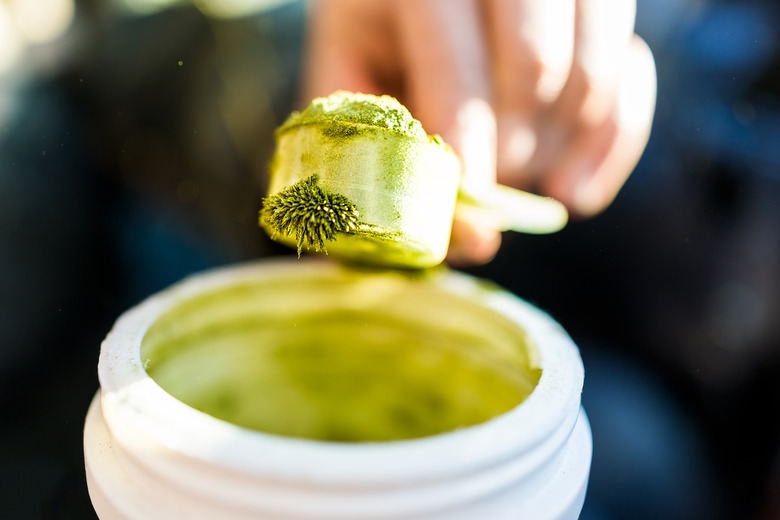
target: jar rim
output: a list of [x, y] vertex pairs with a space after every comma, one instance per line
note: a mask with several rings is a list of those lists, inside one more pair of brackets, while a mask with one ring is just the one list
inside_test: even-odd
[[539, 457], [539, 447], [554, 442], [557, 432], [568, 435], [574, 427], [579, 411], [584, 372], [577, 348], [566, 332], [547, 314], [507, 291], [488, 286], [477, 278], [447, 268], [425, 280], [442, 291], [469, 299], [520, 325], [536, 346], [542, 371], [540, 380], [532, 393], [516, 407], [483, 423], [454, 431], [416, 439], [378, 442], [344, 443], [284, 437], [240, 427], [201, 412], [176, 399], [156, 383], [144, 369], [140, 351], [144, 335], [159, 316], [179, 303], [204, 292], [229, 286], [243, 280], [273, 277], [336, 274], [346, 267], [318, 257], [298, 260], [272, 259], [220, 268], [192, 276], [149, 298], [121, 316], [102, 345], [98, 370], [101, 384], [101, 406], [108, 430], [123, 444], [139, 446], [161, 446], [186, 458], [220, 466], [227, 470], [260, 477], [271, 477], [279, 481], [325, 483], [329, 486], [379, 486], [404, 480], [411, 482], [435, 481], [472, 473], [533, 451]]

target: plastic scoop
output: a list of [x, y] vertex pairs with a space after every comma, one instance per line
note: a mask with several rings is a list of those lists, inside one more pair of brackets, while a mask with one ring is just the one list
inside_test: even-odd
[[488, 188], [484, 188], [479, 192], [470, 191], [464, 186], [459, 187], [459, 196], [456, 208], [456, 213], [467, 219], [470, 212], [479, 212], [489, 215], [498, 231], [512, 231], [536, 234], [554, 233], [562, 229], [568, 221], [568, 213], [564, 205], [551, 197], [544, 197], [499, 184], [495, 184]]
[[450, 147], [437, 136], [428, 136], [422, 127], [398, 101], [391, 97], [338, 92], [326, 98], [316, 98], [303, 112], [294, 112], [276, 132], [276, 149], [270, 165], [270, 183], [259, 223], [273, 239], [302, 250], [315, 250], [364, 264], [410, 268], [431, 267], [443, 262], [448, 247], [452, 222], [456, 209], [465, 215], [470, 211], [486, 212], [495, 220], [497, 229], [539, 233], [555, 232], [567, 222], [566, 209], [557, 201], [497, 185], [490, 189], [471, 194], [460, 186], [460, 162]]

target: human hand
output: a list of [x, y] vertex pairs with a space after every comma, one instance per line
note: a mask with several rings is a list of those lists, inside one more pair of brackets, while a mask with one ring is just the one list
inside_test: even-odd
[[[629, 0], [317, 0], [312, 2], [303, 94], [307, 100], [339, 90], [393, 95], [406, 105], [429, 133], [439, 133], [454, 149], [463, 163], [463, 181], [473, 191], [493, 181], [551, 196], [563, 202], [576, 217], [596, 215], [610, 204], [635, 166], [647, 142], [655, 105], [655, 69], [651, 51], [633, 31], [636, 4]], [[461, 265], [488, 262], [499, 249], [500, 235], [488, 219], [472, 213], [454, 221], [448, 261]]]

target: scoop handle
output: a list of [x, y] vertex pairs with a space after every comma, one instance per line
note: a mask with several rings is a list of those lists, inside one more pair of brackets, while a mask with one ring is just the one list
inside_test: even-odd
[[554, 233], [562, 229], [568, 223], [568, 212], [563, 204], [552, 198], [537, 195], [498, 184], [487, 188], [483, 188], [478, 191], [469, 189], [463, 185], [459, 188], [456, 214], [467, 220], [469, 213], [478, 212], [483, 218], [486, 216], [494, 221], [496, 229], [503, 231], [510, 230], [523, 233], [538, 234]]

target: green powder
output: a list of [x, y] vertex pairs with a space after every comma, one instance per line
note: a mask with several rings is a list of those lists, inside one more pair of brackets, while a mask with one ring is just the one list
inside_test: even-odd
[[427, 140], [428, 137], [419, 121], [413, 118], [409, 111], [392, 96], [376, 96], [345, 92], [339, 92], [330, 96], [313, 100], [303, 111], [292, 113], [281, 127], [276, 131], [280, 134], [300, 125], [329, 123], [329, 131], [332, 136], [350, 137], [361, 131], [356, 125], [386, 129], [420, 140]]
[[316, 99], [302, 111], [293, 113], [276, 132], [276, 150], [269, 166], [269, 194], [264, 200], [258, 222], [273, 239], [297, 248], [299, 255], [305, 249], [332, 254], [347, 261], [407, 268], [431, 267], [441, 262], [446, 252], [459, 178], [459, 164], [452, 150], [437, 136], [429, 137], [405, 107], [392, 97], [339, 92], [328, 97]]
[[339, 442], [387, 441], [425, 437], [481, 423], [514, 408], [533, 391], [540, 374], [531, 361], [533, 349], [518, 326], [472, 302], [435, 291], [419, 278], [392, 273], [352, 272], [340, 279], [308, 276], [243, 285], [203, 295], [176, 306], [157, 321], [143, 339], [141, 356], [151, 377], [174, 397], [208, 414], [243, 427], [284, 436]]

